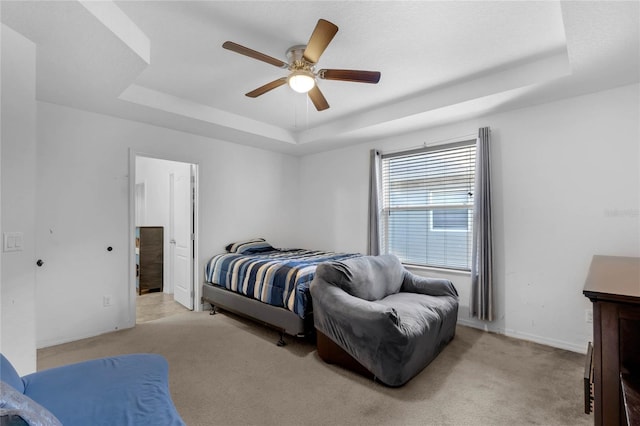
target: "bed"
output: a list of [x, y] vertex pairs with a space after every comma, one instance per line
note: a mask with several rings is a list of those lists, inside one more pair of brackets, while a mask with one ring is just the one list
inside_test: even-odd
[[313, 313], [309, 286], [314, 276], [317, 265], [324, 262], [362, 256], [356, 253], [339, 253], [300, 249], [276, 249], [261, 238], [247, 241], [229, 244], [224, 253], [213, 256], [206, 265], [202, 301], [212, 304], [212, 315], [220, 308], [252, 319], [274, 328], [281, 332], [279, 345], [284, 344], [283, 334], [295, 336], [305, 336], [313, 330]]

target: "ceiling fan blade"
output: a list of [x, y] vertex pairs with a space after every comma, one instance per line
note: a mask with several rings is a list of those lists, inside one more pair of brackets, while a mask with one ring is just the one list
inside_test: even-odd
[[316, 84], [308, 93], [309, 97], [318, 111], [322, 111], [328, 109], [329, 105], [325, 98], [320, 90]]
[[379, 82], [382, 73], [375, 71], [349, 70], [335, 69], [323, 69], [318, 72], [318, 76], [323, 79], [367, 83], [375, 84]]
[[286, 77], [282, 77], [282, 78], [275, 80], [260, 87], [252, 91], [245, 94], [247, 97], [255, 98], [285, 84], [287, 80]]
[[321, 18], [317, 24], [307, 44], [303, 56], [306, 61], [313, 63], [317, 63], [320, 57], [336, 34], [339, 28], [334, 24]]
[[227, 41], [223, 43], [222, 47], [228, 50], [259, 60], [281, 68], [288, 68], [288, 64], [278, 59], [259, 52], [238, 44], [230, 41]]

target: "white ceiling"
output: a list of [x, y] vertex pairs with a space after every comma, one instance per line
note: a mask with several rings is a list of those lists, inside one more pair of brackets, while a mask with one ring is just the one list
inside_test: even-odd
[[[1, 2], [1, 21], [37, 44], [37, 96], [40, 100], [131, 119], [224, 140], [297, 154], [302, 154], [416, 130], [458, 120], [633, 83], [640, 81], [640, 10], [638, 2], [519, 2], [279, 1], [195, 1], [104, 1]], [[319, 80], [319, 85], [332, 108], [318, 113], [306, 97], [283, 86], [252, 100], [243, 94], [284, 75], [287, 71], [221, 48], [227, 39], [285, 61], [287, 47], [306, 43], [319, 17], [337, 24], [339, 31], [321, 58], [317, 68], [343, 68], [381, 71], [382, 77], [378, 85]]]

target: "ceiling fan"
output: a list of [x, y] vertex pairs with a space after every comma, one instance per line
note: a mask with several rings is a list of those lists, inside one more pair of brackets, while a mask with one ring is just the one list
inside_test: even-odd
[[345, 81], [375, 84], [379, 82], [381, 74], [376, 71], [347, 70], [343, 69], [321, 69], [315, 72], [315, 67], [320, 57], [334, 37], [338, 30], [336, 25], [324, 19], [319, 19], [307, 45], [297, 45], [288, 49], [286, 53], [288, 63], [230, 41], [223, 43], [222, 48], [262, 61], [277, 67], [291, 71], [289, 75], [270, 82], [246, 94], [246, 96], [255, 98], [287, 83], [294, 91], [307, 94], [318, 111], [329, 109], [329, 105], [316, 83], [316, 79]]

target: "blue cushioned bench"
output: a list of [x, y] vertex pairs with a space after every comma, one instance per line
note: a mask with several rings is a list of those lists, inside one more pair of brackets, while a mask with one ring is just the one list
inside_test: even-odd
[[22, 419], [28, 424], [45, 424], [70, 426], [103, 425], [185, 425], [171, 400], [168, 384], [168, 364], [164, 357], [154, 354], [135, 354], [103, 358], [45, 370], [20, 377], [9, 361], [0, 353], [0, 416]]

